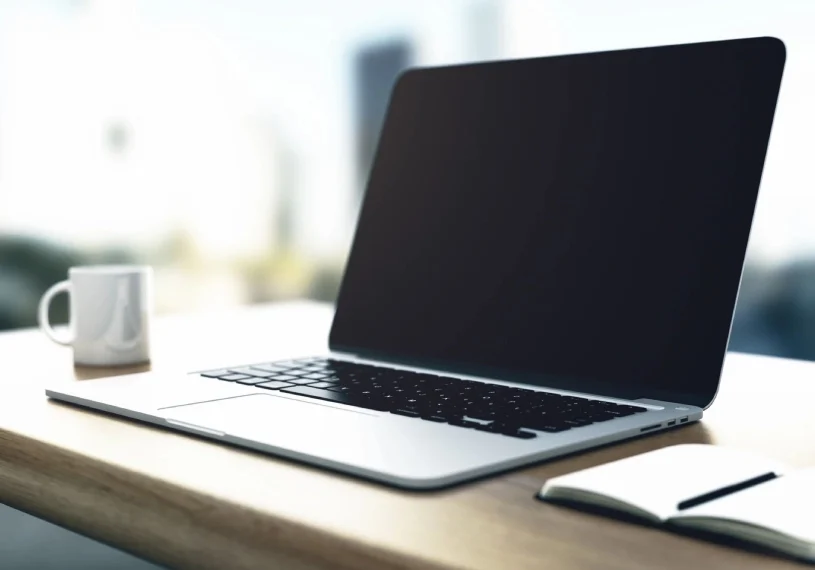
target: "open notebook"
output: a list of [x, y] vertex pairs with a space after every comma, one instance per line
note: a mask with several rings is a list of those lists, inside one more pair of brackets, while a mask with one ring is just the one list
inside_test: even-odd
[[815, 469], [792, 471], [772, 460], [729, 448], [699, 444], [685, 444], [665, 448], [550, 479], [540, 491], [539, 497], [543, 500], [597, 507], [617, 511], [668, 527], [679, 527], [727, 536], [753, 543], [799, 558], [815, 561]]

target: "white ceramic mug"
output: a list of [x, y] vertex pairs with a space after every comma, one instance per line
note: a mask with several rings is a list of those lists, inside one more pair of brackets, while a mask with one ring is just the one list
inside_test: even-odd
[[[70, 268], [68, 280], [55, 284], [45, 293], [40, 301], [38, 315], [40, 328], [54, 342], [73, 347], [75, 364], [93, 366], [116, 366], [149, 362], [149, 332], [152, 309], [152, 268], [145, 266], [122, 266], [87, 266]], [[48, 312], [51, 301], [58, 293], [67, 292], [70, 298], [70, 324], [68, 333], [64, 336], [55, 331], [49, 323]]]

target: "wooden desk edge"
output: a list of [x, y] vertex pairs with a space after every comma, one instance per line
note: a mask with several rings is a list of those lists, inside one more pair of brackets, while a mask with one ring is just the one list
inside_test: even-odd
[[289, 569], [346, 568], [445, 568], [420, 557], [381, 549], [369, 544], [340, 537], [288, 520], [240, 506], [241, 516], [235, 516], [236, 505], [189, 489], [23, 436], [0, 429], [0, 487], [3, 491], [2, 501], [13, 507], [160, 564], [182, 568], [258, 568], [281, 567]]

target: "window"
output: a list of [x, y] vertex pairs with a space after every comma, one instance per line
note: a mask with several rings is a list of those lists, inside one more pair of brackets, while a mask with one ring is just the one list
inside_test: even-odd
[[815, 4], [807, 0], [648, 1], [644, 0], [420, 0], [384, 2], [373, 0], [218, 0], [20, 0], [0, 3], [0, 329], [33, 324], [38, 296], [73, 264], [130, 261], [154, 265], [159, 311], [170, 312], [298, 297], [334, 300], [392, 80], [406, 66], [532, 56], [771, 34], [786, 41], [788, 58], [730, 349], [815, 359], [815, 225], [810, 223], [815, 175], [811, 167], [815, 122]]

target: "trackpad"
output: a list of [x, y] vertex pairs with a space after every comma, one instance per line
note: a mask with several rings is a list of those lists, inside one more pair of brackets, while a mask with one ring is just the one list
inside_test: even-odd
[[270, 394], [254, 394], [244, 396], [160, 409], [166, 420], [174, 420], [206, 429], [260, 441], [280, 440], [281, 434], [299, 432], [298, 439], [311, 433], [321, 434], [324, 439], [327, 432], [343, 428], [358, 429], [379, 417], [377, 413], [362, 409], [342, 408], [318, 401], [311, 402]]
[[481, 447], [467, 444], [468, 438], [476, 445], [486, 435], [470, 430], [446, 429], [438, 424], [364, 409], [339, 407], [319, 401], [300, 400], [272, 393], [250, 395], [161, 409], [168, 423], [179, 422], [183, 429], [207, 433], [223, 440], [291, 458], [312, 462], [324, 467], [333, 467], [363, 475], [386, 473], [406, 479], [436, 477], [453, 472], [464, 463], [471, 465], [483, 460]]

